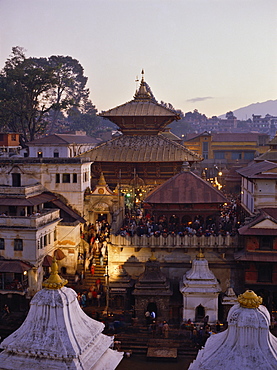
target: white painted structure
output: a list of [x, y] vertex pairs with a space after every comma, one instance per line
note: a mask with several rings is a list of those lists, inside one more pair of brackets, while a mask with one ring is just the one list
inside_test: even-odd
[[221, 290], [220, 286], [212, 271], [209, 270], [208, 262], [204, 257], [204, 255], [200, 252], [192, 263], [192, 268], [186, 272], [180, 284], [180, 291], [183, 296], [183, 321], [191, 320], [196, 322], [199, 316], [202, 312], [202, 316], [209, 316], [209, 322], [212, 323], [216, 322], [218, 318], [218, 296]]
[[[199, 352], [195, 361], [190, 365], [189, 370], [226, 370], [230, 369], [239, 370], [255, 370], [253, 369], [273, 370], [277, 370], [277, 338], [271, 334], [269, 330], [270, 320], [270, 315], [266, 307], [255, 303], [258, 298], [254, 292], [248, 291], [239, 297], [239, 303], [231, 308], [228, 315], [228, 329], [223, 332], [213, 335], [208, 339], [204, 348]], [[249, 298], [245, 298], [248, 294]]]
[[[69, 288], [63, 287], [65, 282], [60, 284], [62, 287], [58, 289], [50, 287], [56, 284], [48, 284], [48, 288], [43, 289], [35, 295], [30, 304], [31, 306], [27, 317], [19, 329], [13, 333], [1, 343], [1, 348], [5, 350], [0, 353], [0, 365], [1, 369], [42, 370], [46, 369], [57, 370], [112, 370], [116, 368], [123, 356], [123, 352], [118, 352], [109, 348], [113, 345], [113, 337], [107, 336], [102, 334], [104, 327], [103, 323], [93, 320], [84, 313], [77, 300], [77, 295], [75, 291]], [[51, 280], [52, 272], [48, 281], [56, 281], [55, 278]]]
[[74, 134], [55, 134], [42, 137], [43, 138], [36, 139], [26, 144], [29, 148], [29, 157], [50, 158], [71, 158], [79, 155], [86, 152], [93, 148], [101, 142], [101, 140], [86, 135], [86, 133], [82, 131], [78, 131]]
[[241, 188], [241, 203], [244, 208], [252, 215], [257, 209], [269, 207], [277, 207], [276, 187], [277, 173], [277, 164], [272, 162], [266, 161], [256, 163], [252, 163], [248, 166], [241, 169], [237, 171], [242, 177]]

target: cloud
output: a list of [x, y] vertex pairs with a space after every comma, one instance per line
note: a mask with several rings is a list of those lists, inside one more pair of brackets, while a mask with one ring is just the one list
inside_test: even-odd
[[193, 103], [203, 101], [210, 99], [213, 99], [213, 97], [195, 97], [197, 98], [188, 99], [187, 102]]

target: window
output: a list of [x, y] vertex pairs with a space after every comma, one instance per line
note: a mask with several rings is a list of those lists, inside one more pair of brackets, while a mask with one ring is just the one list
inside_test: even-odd
[[244, 159], [249, 160], [255, 159], [254, 158], [254, 152], [245, 152], [244, 155]]
[[43, 237], [40, 237], [40, 248], [43, 248], [44, 244], [43, 246]]
[[73, 173], [73, 183], [77, 183], [77, 174], [75, 173]]
[[47, 242], [47, 235], [44, 235], [44, 245], [45, 247], [48, 243]]
[[83, 182], [86, 182], [88, 179], [88, 173], [86, 172], [84, 172], [83, 177]]
[[60, 174], [56, 174], [56, 183], [60, 183]]
[[4, 134], [0, 134], [0, 141], [4, 141]]
[[62, 177], [62, 182], [65, 183], [70, 183], [70, 174], [63, 174]]
[[40, 149], [37, 153], [37, 157], [40, 158], [44, 157], [43, 156], [43, 154], [41, 150]]
[[272, 282], [272, 266], [273, 265], [269, 264], [262, 263], [257, 266], [258, 272], [258, 282]]
[[56, 150], [54, 152], [54, 157], [57, 158], [59, 157], [59, 152], [60, 151]]
[[21, 239], [14, 239], [14, 250], [17, 251], [22, 251], [23, 249], [23, 240]]
[[57, 229], [54, 229], [54, 241], [58, 240], [57, 239]]
[[214, 154], [214, 158], [217, 159], [225, 159], [225, 152], [223, 151], [215, 151]]
[[12, 134], [11, 137], [11, 141], [16, 141], [16, 134]]
[[259, 240], [259, 249], [264, 250], [272, 250], [273, 248], [273, 237], [269, 236], [261, 236]]
[[231, 155], [231, 159], [234, 160], [238, 160], [242, 159], [242, 153], [240, 152], [232, 152]]
[[204, 159], [208, 159], [208, 142], [203, 142], [202, 145], [202, 155]]
[[19, 173], [12, 173], [12, 186], [15, 187], [21, 187], [21, 174]]
[[4, 238], [0, 238], [0, 250], [4, 250], [5, 248], [5, 239]]

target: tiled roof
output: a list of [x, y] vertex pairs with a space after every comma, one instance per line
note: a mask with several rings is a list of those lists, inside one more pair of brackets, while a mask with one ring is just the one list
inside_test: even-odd
[[182, 145], [166, 138], [162, 135], [121, 135], [92, 149], [84, 154], [80, 155], [82, 157], [88, 158], [92, 161], [104, 162], [161, 162], [184, 161], [200, 161], [202, 158], [197, 154], [187, 149]]
[[275, 208], [261, 208], [259, 214], [252, 220], [238, 229], [238, 231], [240, 235], [277, 235], [277, 229], [266, 227], [253, 227], [259, 224], [263, 221], [265, 220], [269, 220], [276, 224], [277, 224], [277, 209]]
[[237, 170], [238, 173], [244, 177], [249, 178], [269, 178], [267, 177], [273, 178], [277, 176], [277, 172], [276, 174], [263, 174], [263, 172], [270, 170], [277, 167], [277, 164], [272, 162], [266, 161], [262, 161], [264, 162], [253, 163], [250, 165], [241, 169]]
[[54, 145], [66, 145], [75, 143], [76, 144], [97, 144], [100, 142], [97, 139], [86, 135], [61, 134], [60, 134], [52, 134], [54, 135], [49, 135], [32, 141], [26, 144], [28, 145], [32, 144], [33, 145], [53, 144]]
[[261, 155], [255, 158], [255, 161], [263, 161], [265, 160], [275, 162], [273, 161], [277, 161], [277, 151], [275, 150], [271, 150], [271, 149]]
[[216, 189], [209, 183], [205, 181], [196, 175], [192, 172], [188, 171], [183, 171], [168, 180], [150, 193], [145, 199], [145, 203], [158, 204], [164, 203], [171, 204], [211, 203], [224, 203], [228, 201], [222, 193]]
[[198, 134], [193, 133], [187, 134], [185, 141], [189, 141], [202, 136], [212, 136], [212, 142], [248, 142], [253, 141], [257, 142], [259, 139], [259, 137], [263, 135], [268, 136], [267, 134], [257, 133], [252, 133], [254, 132], [248, 133], [212, 133], [212, 134], [206, 131], [204, 133]]

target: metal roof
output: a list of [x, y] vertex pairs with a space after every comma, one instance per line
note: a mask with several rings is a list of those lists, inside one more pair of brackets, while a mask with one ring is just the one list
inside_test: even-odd
[[176, 142], [168, 139], [161, 134], [157, 135], [122, 135], [100, 145], [81, 155], [80, 156], [95, 162], [154, 162], [197, 161], [202, 160], [202, 157]]
[[85, 135], [62, 134], [54, 134], [52, 135], [44, 136], [44, 137], [37, 139], [34, 140], [30, 142], [26, 143], [26, 145], [47, 145], [45, 144], [54, 145], [58, 145], [79, 144], [98, 144], [102, 140], [98, 140], [92, 137]]
[[262, 161], [264, 162], [253, 163], [245, 167], [238, 170], [237, 171], [238, 173], [244, 177], [251, 178], [258, 178], [277, 177], [277, 172], [274, 176], [274, 174], [267, 173], [269, 174], [265, 174], [263, 173], [277, 167], [277, 164], [272, 162], [266, 161]]
[[218, 190], [209, 183], [205, 181], [196, 175], [192, 172], [188, 171], [183, 171], [171, 178], [151, 192], [145, 199], [145, 203], [155, 204], [175, 204], [208, 203], [223, 203], [228, 202], [227, 198]]

